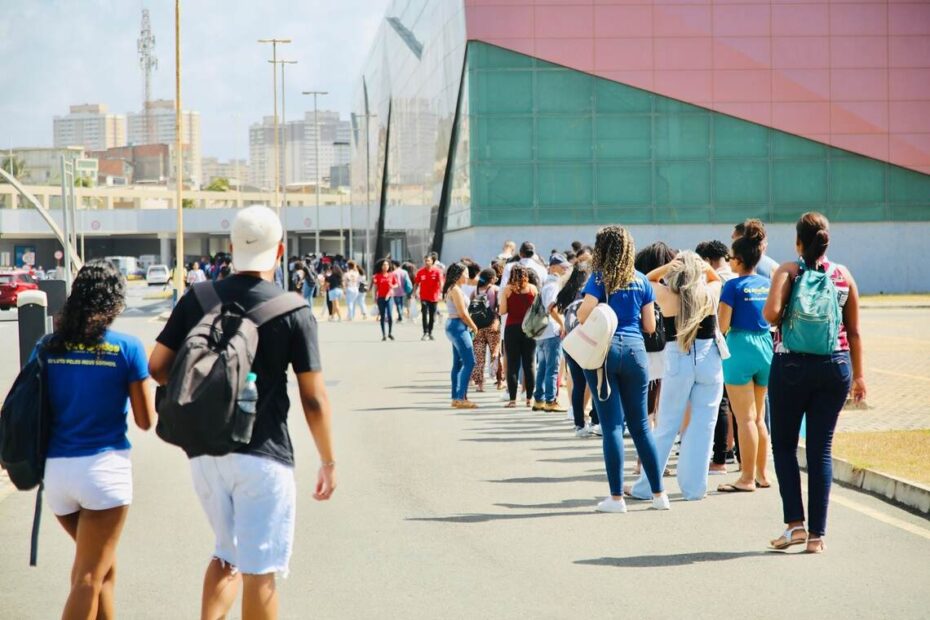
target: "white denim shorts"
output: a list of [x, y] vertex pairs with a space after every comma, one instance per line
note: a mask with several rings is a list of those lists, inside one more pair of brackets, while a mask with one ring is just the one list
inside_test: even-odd
[[131, 504], [133, 497], [132, 466], [128, 450], [109, 450], [94, 455], [79, 457], [61, 457], [47, 458], [44, 479], [46, 501], [55, 515], [62, 516], [77, 512], [82, 509], [95, 510], [104, 510]]
[[286, 577], [293, 546], [295, 526], [296, 491], [293, 468], [272, 459], [244, 454], [231, 453], [220, 457], [202, 456], [190, 460], [194, 488], [200, 500], [216, 538], [214, 557], [242, 573], [258, 575], [279, 573]]

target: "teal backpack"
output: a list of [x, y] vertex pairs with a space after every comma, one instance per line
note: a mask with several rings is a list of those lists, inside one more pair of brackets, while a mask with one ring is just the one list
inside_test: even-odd
[[836, 264], [831, 264], [825, 272], [807, 268], [803, 261], [799, 261], [800, 273], [793, 286], [788, 307], [782, 323], [781, 333], [784, 346], [791, 352], [818, 355], [831, 355], [837, 346], [842, 317], [837, 290], [831, 278], [836, 269]]

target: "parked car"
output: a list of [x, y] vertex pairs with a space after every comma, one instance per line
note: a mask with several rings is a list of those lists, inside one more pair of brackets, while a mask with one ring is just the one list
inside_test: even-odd
[[38, 285], [35, 279], [26, 271], [12, 271], [8, 272], [0, 272], [0, 310], [8, 310], [17, 306], [17, 300], [20, 292], [30, 290], [38, 290]]
[[170, 269], [165, 265], [157, 264], [159, 265], [152, 265], [148, 267], [145, 278], [148, 285], [166, 285], [170, 280]]

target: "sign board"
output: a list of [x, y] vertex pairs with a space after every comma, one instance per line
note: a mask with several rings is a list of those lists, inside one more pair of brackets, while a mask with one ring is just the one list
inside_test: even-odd
[[34, 266], [36, 261], [36, 247], [33, 245], [14, 245], [15, 262], [15, 266], [21, 268]]

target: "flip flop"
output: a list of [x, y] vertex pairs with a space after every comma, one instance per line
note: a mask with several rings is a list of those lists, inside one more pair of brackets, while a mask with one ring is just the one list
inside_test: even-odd
[[514, 401], [508, 401], [504, 406], [504, 408], [512, 409], [516, 408], [516, 402]]
[[762, 489], [766, 489], [771, 487], [771, 483], [766, 483], [764, 484], [756, 480], [755, 483], [756, 488]]
[[805, 544], [808, 541], [806, 536], [802, 538], [798, 539], [793, 538], [793, 533], [796, 531], [806, 532], [804, 526], [797, 526], [785, 530], [779, 538], [770, 541], [770, 548], [777, 550], [784, 550], [793, 545]]
[[722, 484], [717, 487], [717, 491], [721, 493], [747, 493], [754, 492], [756, 489], [747, 489], [736, 486], [734, 483], [725, 483], [727, 484]]

